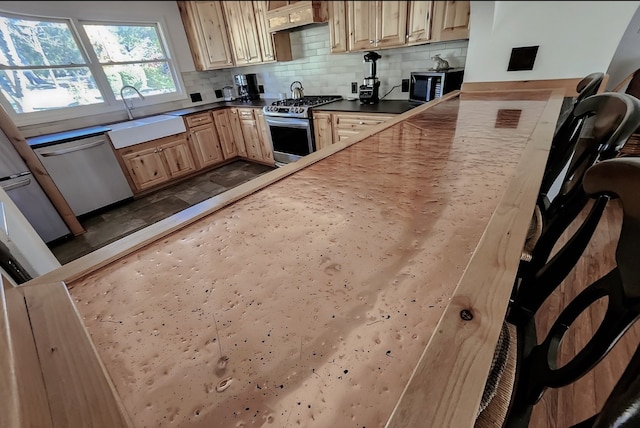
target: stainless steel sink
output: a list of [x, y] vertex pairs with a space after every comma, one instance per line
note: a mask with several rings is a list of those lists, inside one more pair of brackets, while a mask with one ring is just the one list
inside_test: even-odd
[[160, 114], [161, 115], [152, 116], [109, 125], [110, 129], [107, 134], [116, 149], [122, 148], [164, 137], [185, 132], [186, 128], [182, 117], [170, 115]]

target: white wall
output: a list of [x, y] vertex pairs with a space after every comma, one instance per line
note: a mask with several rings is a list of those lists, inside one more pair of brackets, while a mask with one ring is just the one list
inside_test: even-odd
[[609, 78], [606, 89], [611, 90], [624, 80], [628, 76], [640, 67], [640, 8], [638, 8], [632, 18], [619, 44], [607, 71]]
[[[470, 37], [465, 74], [465, 82], [559, 79], [582, 77], [597, 71], [605, 72], [630, 21], [640, 2], [636, 1], [555, 1], [551, 2], [531, 1], [471, 1]], [[512, 47], [540, 45], [533, 70], [506, 72]]]

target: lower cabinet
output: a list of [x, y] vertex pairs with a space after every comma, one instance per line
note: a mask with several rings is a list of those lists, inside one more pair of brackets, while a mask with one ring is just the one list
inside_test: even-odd
[[394, 117], [395, 115], [373, 113], [373, 114], [350, 113], [340, 112], [314, 112], [313, 115], [316, 150], [319, 150], [332, 144], [343, 141], [370, 128]]
[[234, 107], [191, 114], [184, 116], [187, 132], [116, 150], [121, 165], [125, 171], [129, 183], [134, 193], [138, 193], [166, 185], [173, 180], [222, 163], [230, 158], [241, 157], [265, 164], [275, 165], [268, 127], [261, 109], [255, 108], [238, 108]]
[[190, 141], [197, 165], [198, 169], [204, 168], [218, 164], [224, 161], [220, 140], [210, 112], [205, 112], [185, 117], [185, 122], [188, 128]]
[[238, 156], [238, 150], [234, 131], [232, 127], [230, 118], [229, 117], [230, 113], [227, 109], [215, 110], [211, 113], [213, 120], [219, 139], [224, 159], [229, 159]]
[[268, 128], [265, 119], [261, 110], [252, 108], [238, 108], [237, 113], [240, 123], [244, 140], [246, 152], [246, 157], [252, 160], [264, 163], [274, 164], [273, 151], [271, 147], [270, 139], [268, 133]]
[[190, 150], [186, 134], [184, 133], [117, 150], [127, 173], [134, 188], [134, 192], [139, 192], [159, 185], [197, 170], [195, 162]]

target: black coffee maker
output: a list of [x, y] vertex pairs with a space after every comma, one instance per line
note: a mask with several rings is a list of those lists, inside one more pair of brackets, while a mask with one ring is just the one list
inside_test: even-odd
[[260, 99], [260, 95], [257, 80], [257, 74], [236, 74], [234, 78], [237, 90], [238, 96], [241, 100], [246, 101], [255, 100]]
[[364, 64], [369, 63], [368, 72], [369, 76], [365, 78], [363, 83], [359, 88], [359, 99], [362, 104], [375, 104], [379, 102], [379, 92], [380, 82], [376, 75], [376, 61], [381, 57], [377, 52], [369, 51], [364, 56]]

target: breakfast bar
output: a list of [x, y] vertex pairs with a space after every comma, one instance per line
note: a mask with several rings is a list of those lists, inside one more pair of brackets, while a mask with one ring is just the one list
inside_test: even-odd
[[[95, 418], [102, 413], [87, 411], [91, 388], [101, 385], [112, 394], [114, 421], [104, 426], [94, 419], [91, 426], [182, 427], [302, 426], [307, 427], [473, 427], [504, 315], [564, 93], [563, 89], [492, 92], [454, 92], [404, 113], [357, 136], [332, 145], [188, 209], [10, 291], [24, 294], [27, 312], [40, 310], [37, 289], [49, 288], [69, 298], [65, 311], [74, 310], [89, 339], [84, 351], [96, 364], [78, 365], [64, 374], [68, 386], [83, 384], [89, 390], [55, 401], [68, 426]], [[78, 358], [68, 331], [65, 348], [56, 342], [56, 322], [51, 322], [47, 347], [55, 358]], [[57, 377], [48, 371], [61, 370], [62, 364], [41, 365], [45, 387]], [[84, 368], [104, 374], [104, 381], [88, 381]]]

